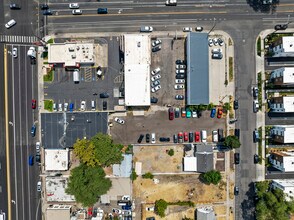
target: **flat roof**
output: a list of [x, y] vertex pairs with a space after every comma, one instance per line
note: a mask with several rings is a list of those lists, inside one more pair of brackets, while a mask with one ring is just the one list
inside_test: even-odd
[[112, 184], [111, 188], [108, 191], [105, 195], [107, 195], [111, 201], [116, 201], [120, 199], [123, 195], [132, 195], [132, 183], [130, 178], [129, 177], [127, 178], [108, 178], [111, 180]]
[[283, 82], [286, 83], [294, 83], [294, 67], [284, 67], [283, 78]]
[[52, 204], [54, 205], [50, 205], [46, 210], [46, 220], [53, 220], [51, 219], [57, 220], [61, 220], [70, 219], [71, 210], [71, 206], [70, 205], [66, 205]]
[[69, 166], [69, 149], [45, 149], [45, 170], [48, 171], [63, 171], [68, 170]]
[[284, 36], [282, 39], [283, 46], [284, 50], [284, 52], [294, 52], [294, 36]]
[[64, 177], [51, 177], [47, 176], [46, 179], [46, 193], [45, 195], [47, 202], [74, 202], [75, 200], [74, 196], [70, 195], [65, 192], [65, 190], [67, 187], [68, 182], [68, 178]]
[[184, 157], [184, 171], [191, 172], [196, 172], [197, 170], [197, 165], [196, 167], [197, 162], [196, 157]]
[[292, 179], [274, 179], [273, 182], [278, 184], [286, 188], [287, 187], [294, 187], [294, 180]]
[[124, 159], [123, 160], [120, 164], [113, 164], [113, 174], [114, 176], [123, 177], [130, 177], [132, 170], [132, 154], [123, 154]]
[[125, 88], [125, 106], [150, 106], [150, 73], [151, 55], [150, 51], [151, 43], [150, 36], [145, 34], [128, 34], [124, 36], [124, 70], [125, 78], [124, 76]]
[[284, 96], [283, 99], [283, 103], [285, 112], [294, 112], [294, 96]]
[[209, 54], [208, 45], [208, 33], [189, 33], [187, 37], [186, 49], [187, 53], [187, 105], [191, 105], [208, 104], [210, 103], [209, 94], [209, 61], [208, 52]]
[[48, 63], [51, 64], [63, 63], [65, 65], [63, 66], [73, 67], [77, 67], [81, 64], [94, 64], [94, 44], [90, 43], [89, 43], [67, 42], [69, 43], [61, 43], [47, 44], [48, 48]]

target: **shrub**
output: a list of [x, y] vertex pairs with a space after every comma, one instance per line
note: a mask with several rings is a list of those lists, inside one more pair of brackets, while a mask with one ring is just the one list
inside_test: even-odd
[[141, 176], [145, 179], [153, 179], [154, 177], [154, 175], [152, 173], [148, 172], [144, 174]]
[[138, 176], [133, 168], [131, 175], [130, 176], [130, 177], [132, 181], [136, 180]]
[[211, 183], [215, 185], [216, 185], [220, 182], [222, 178], [220, 172], [215, 170], [212, 170], [203, 174], [200, 174], [203, 176], [201, 176], [204, 180], [206, 183], [211, 184]]
[[173, 156], [174, 155], [174, 151], [175, 150], [172, 149], [168, 150], [168, 154], [169, 156]]
[[52, 112], [53, 110], [53, 100], [44, 100], [44, 109]]
[[257, 55], [260, 56], [261, 56], [261, 38], [259, 37], [257, 41]]
[[163, 217], [161, 218], [165, 217], [165, 211], [168, 205], [168, 204], [165, 200], [161, 199], [160, 200], [156, 200], [155, 203], [155, 213], [161, 217]]
[[207, 106], [207, 110], [210, 110], [214, 108], [214, 104], [212, 103], [211, 103]]

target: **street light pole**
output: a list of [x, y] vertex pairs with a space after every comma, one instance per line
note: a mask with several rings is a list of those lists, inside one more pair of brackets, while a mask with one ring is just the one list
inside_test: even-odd
[[216, 18], [214, 18], [214, 21], [213, 26], [208, 33], [208, 36], [215, 27], [216, 25]]

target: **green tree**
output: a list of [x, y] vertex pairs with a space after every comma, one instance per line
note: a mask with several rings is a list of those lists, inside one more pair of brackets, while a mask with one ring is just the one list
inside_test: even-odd
[[165, 217], [165, 211], [168, 205], [168, 204], [165, 200], [161, 199], [160, 200], [156, 200], [155, 203], [155, 213], [161, 217], [163, 217], [161, 218]]
[[229, 136], [228, 136], [225, 138], [224, 145], [231, 148], [238, 148], [242, 145], [241, 144], [239, 140], [238, 137], [231, 135]]
[[99, 162], [98, 158], [96, 158], [95, 153], [95, 147], [93, 143], [89, 140], [85, 139], [80, 140], [79, 138], [73, 146], [74, 150], [73, 151], [75, 155], [79, 158], [80, 162], [86, 164], [87, 166], [91, 166], [93, 167], [100, 163]]
[[98, 197], [106, 193], [112, 185], [110, 180], [105, 178], [105, 172], [101, 167], [97, 166], [94, 167], [88, 166], [82, 163], [77, 167], [71, 170], [71, 175], [69, 179], [68, 185], [66, 189], [66, 193], [74, 195], [76, 201], [83, 204], [83, 206], [91, 206], [97, 202]]
[[171, 156], [175, 155], [174, 154], [174, 150], [173, 149], [169, 149], [168, 151], [168, 155]]
[[225, 104], [224, 102], [223, 108], [228, 111], [231, 109], [230, 103], [226, 102]]
[[203, 174], [202, 173], [202, 177], [206, 183], [207, 182], [208, 184], [212, 184], [211, 183], [215, 185], [216, 185], [221, 181], [222, 177], [219, 171], [213, 170], [210, 171]]
[[152, 173], [148, 172], [144, 174], [141, 176], [145, 179], [153, 179], [154, 177], [154, 175]]
[[198, 104], [198, 109], [199, 111], [203, 111], [208, 109], [208, 106], [206, 105], [200, 104], [199, 106]]
[[214, 104], [213, 103], [209, 103], [208, 107], [207, 105], [207, 110], [210, 110], [214, 108]]
[[138, 176], [133, 168], [131, 175], [130, 176], [130, 177], [132, 181], [136, 180]]

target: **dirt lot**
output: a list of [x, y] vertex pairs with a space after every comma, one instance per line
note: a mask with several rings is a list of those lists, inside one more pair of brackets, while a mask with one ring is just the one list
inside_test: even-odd
[[[142, 173], [150, 172], [153, 173], [169, 173], [182, 172], [183, 168], [182, 167], [183, 149], [183, 145], [172, 145], [168, 146], [134, 146], [133, 150], [134, 154], [133, 162], [142, 162]], [[173, 156], [169, 156], [166, 152], [170, 149], [174, 149], [174, 154]]]

